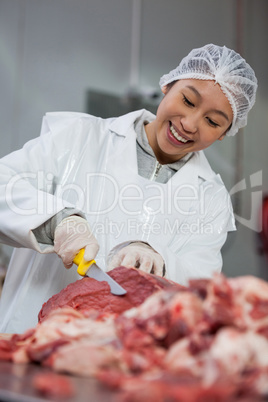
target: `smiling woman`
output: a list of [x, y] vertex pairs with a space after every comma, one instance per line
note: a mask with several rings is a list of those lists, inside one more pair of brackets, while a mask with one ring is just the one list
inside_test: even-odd
[[85, 247], [84, 260], [96, 259], [98, 265], [109, 270], [119, 266], [134, 267], [146, 272], [165, 277], [186, 286], [190, 278], [208, 278], [222, 269], [221, 248], [225, 242], [229, 231], [235, 230], [235, 222], [229, 195], [219, 175], [212, 170], [202, 150], [226, 136], [234, 134], [247, 123], [247, 115], [255, 100], [257, 81], [253, 70], [239, 54], [223, 46], [207, 45], [202, 48], [193, 50], [176, 69], [161, 78], [160, 83], [164, 96], [155, 115], [146, 110], [140, 110], [115, 118], [104, 119], [83, 113], [47, 113], [43, 120], [41, 136], [29, 142], [20, 150], [3, 158], [0, 162], [0, 241], [16, 248], [7, 272], [0, 305], [0, 332], [21, 332], [37, 323], [37, 313], [47, 299], [78, 278], [75, 268], [69, 269], [80, 250]]
[[160, 82], [160, 86], [163, 91], [166, 86], [179, 80], [188, 79], [211, 81], [215, 84], [218, 84], [228, 100], [233, 112], [232, 121], [232, 126], [228, 131], [227, 135], [232, 136], [236, 134], [238, 130], [246, 125], [248, 113], [255, 103], [257, 86], [257, 81], [254, 71], [244, 59], [236, 52], [224, 46], [222, 47], [213, 44], [209, 44], [197, 49], [193, 49], [181, 62], [177, 67], [161, 77]]
[[190, 152], [194, 152], [202, 150], [208, 147], [217, 140], [222, 140], [230, 127], [233, 119], [233, 114], [231, 106], [227, 98], [219, 85], [212, 81], [199, 80], [195, 79], [182, 79], [171, 85], [164, 86], [162, 89], [165, 96], [159, 106], [155, 120], [151, 123], [147, 124], [145, 128], [150, 144], [159, 162], [163, 164], [171, 163], [181, 159]]

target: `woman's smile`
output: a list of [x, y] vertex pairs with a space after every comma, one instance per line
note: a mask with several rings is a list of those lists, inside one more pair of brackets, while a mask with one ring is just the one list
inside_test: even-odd
[[213, 81], [193, 79], [182, 79], [169, 86], [163, 88], [164, 97], [161, 102], [158, 108], [156, 118], [153, 122], [147, 124], [145, 128], [149, 142], [159, 162], [163, 164], [176, 162], [190, 152], [194, 152], [202, 150], [206, 148], [216, 141], [224, 138], [225, 134], [232, 124], [233, 114], [229, 101], [222, 91], [220, 86]]
[[167, 130], [167, 135], [169, 140], [175, 145], [180, 146], [193, 141], [189, 139], [184, 135], [170, 122]]

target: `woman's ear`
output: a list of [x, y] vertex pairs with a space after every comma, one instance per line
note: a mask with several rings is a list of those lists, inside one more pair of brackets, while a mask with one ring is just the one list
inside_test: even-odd
[[221, 141], [223, 140], [226, 135], [226, 132], [224, 133], [220, 136], [218, 140]]
[[166, 86], [161, 87], [161, 90], [164, 95], [166, 95], [166, 94], [168, 91], [168, 85], [164, 85]]
[[162, 93], [163, 93], [165, 96], [172, 87], [178, 80], [174, 80], [176, 81], [172, 81], [172, 82], [165, 85], [161, 88]]

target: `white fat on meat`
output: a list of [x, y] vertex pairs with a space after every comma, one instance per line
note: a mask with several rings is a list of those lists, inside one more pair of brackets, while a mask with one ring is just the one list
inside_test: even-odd
[[75, 341], [58, 349], [58, 351], [54, 354], [53, 359], [52, 366], [55, 371], [63, 372], [67, 372], [71, 374], [76, 374], [82, 376], [94, 376], [99, 370], [111, 368], [122, 371], [126, 370], [125, 367], [124, 362], [121, 356], [121, 351], [117, 349], [116, 345], [108, 343], [101, 345], [92, 341], [81, 340], [79, 341]]
[[189, 338], [184, 338], [179, 341], [175, 342], [169, 349], [166, 354], [164, 361], [165, 367], [170, 371], [179, 374], [190, 374], [195, 377], [201, 378], [203, 374], [203, 354], [193, 355], [190, 351], [190, 342], [191, 342]]
[[222, 328], [217, 334], [209, 351], [210, 358], [217, 361], [224, 373], [231, 376], [251, 368], [258, 367], [262, 368], [264, 367], [268, 367], [268, 340], [262, 336], [251, 331], [241, 332], [234, 328]]
[[[268, 316], [267, 312], [268, 308], [268, 283], [256, 277], [252, 276], [242, 276], [240, 277], [227, 279], [233, 291], [235, 299], [237, 305], [242, 307], [241, 308], [244, 323], [246, 327], [256, 330], [261, 327], [268, 326]], [[254, 310], [258, 309], [258, 303], [259, 305], [259, 311], [263, 310], [263, 314], [254, 314]]]
[[47, 319], [40, 325], [36, 327], [35, 337], [38, 345], [59, 339], [60, 338], [72, 340], [80, 340], [84, 338], [88, 341], [92, 340], [96, 344], [110, 341], [116, 337], [114, 321], [112, 316], [108, 316], [103, 320], [97, 320], [92, 317], [86, 317], [82, 314], [70, 308], [66, 308], [64, 309], [59, 309], [51, 313]]
[[154, 317], [165, 316], [169, 313], [171, 322], [179, 319], [183, 320], [189, 329], [193, 329], [201, 320], [203, 316], [202, 302], [198, 296], [190, 292], [185, 291], [181, 292], [165, 291], [161, 290], [151, 296], [142, 304], [136, 308], [133, 308], [123, 313], [123, 317], [127, 319], [134, 319], [136, 318], [140, 321], [145, 321], [150, 320]]

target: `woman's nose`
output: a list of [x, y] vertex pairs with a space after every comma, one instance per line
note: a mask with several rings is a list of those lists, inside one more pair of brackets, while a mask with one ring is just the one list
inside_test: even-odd
[[184, 131], [188, 133], [195, 133], [197, 130], [197, 118], [196, 118], [191, 114], [184, 116], [181, 119], [181, 124], [183, 128]]

